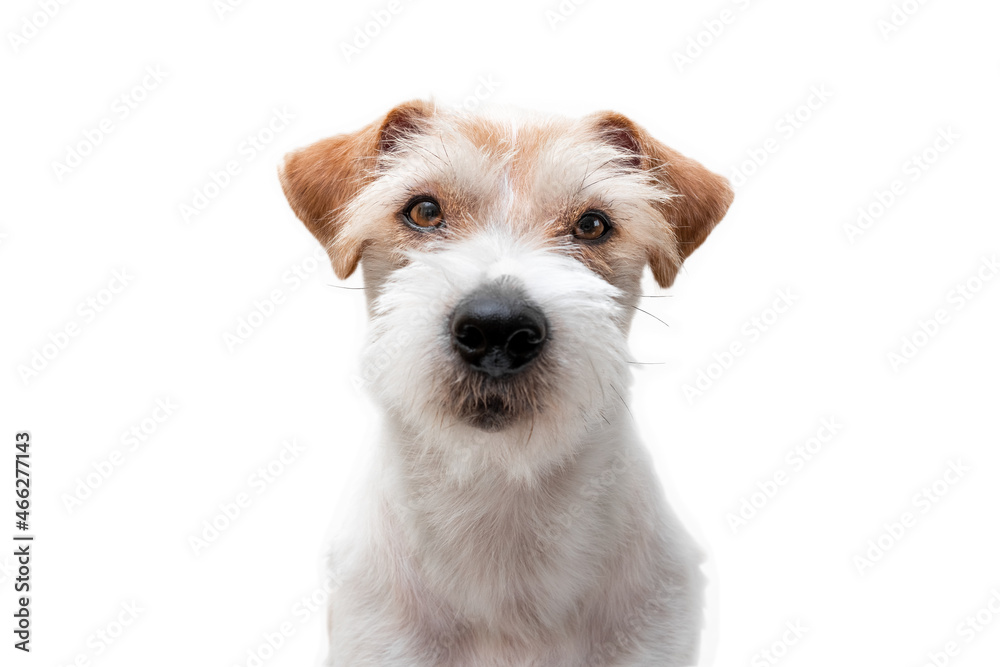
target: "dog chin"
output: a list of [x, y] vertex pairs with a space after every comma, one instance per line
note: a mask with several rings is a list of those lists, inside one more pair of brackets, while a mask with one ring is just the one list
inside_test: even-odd
[[541, 405], [538, 396], [533, 393], [537, 390], [529, 376], [517, 376], [509, 378], [492, 378], [480, 373], [474, 373], [467, 376], [464, 381], [456, 384], [453, 393], [456, 414], [464, 423], [486, 432], [498, 432], [533, 419], [540, 409]]
[[500, 396], [490, 396], [474, 401], [467, 401], [459, 406], [459, 417], [467, 424], [485, 432], [497, 432], [508, 428], [522, 420], [527, 412], [525, 409], [509, 405]]
[[516, 421], [518, 415], [498, 402], [489, 401], [485, 406], [463, 412], [463, 418], [466, 423], [480, 430], [490, 433], [501, 431], [507, 428]]

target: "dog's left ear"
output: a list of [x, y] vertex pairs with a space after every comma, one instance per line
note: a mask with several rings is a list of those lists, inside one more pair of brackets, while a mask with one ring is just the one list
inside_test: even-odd
[[419, 131], [434, 109], [432, 103], [416, 100], [399, 105], [372, 123], [355, 132], [325, 139], [287, 155], [279, 174], [284, 193], [293, 210], [327, 251], [337, 276], [345, 280], [356, 268], [369, 241], [360, 230], [344, 229], [344, 210], [365, 185], [375, 178], [379, 156], [394, 151], [399, 141], [406, 136]]
[[682, 263], [707, 237], [716, 224], [722, 219], [733, 200], [734, 194], [727, 179], [710, 171], [697, 162], [682, 155], [658, 141], [626, 117], [614, 112], [601, 112], [590, 117], [602, 139], [624, 152], [630, 166], [648, 171], [670, 196], [669, 200], [656, 205], [663, 215], [667, 227], [664, 234], [647, 249], [649, 265], [655, 278], [661, 287], [668, 287], [673, 283]]

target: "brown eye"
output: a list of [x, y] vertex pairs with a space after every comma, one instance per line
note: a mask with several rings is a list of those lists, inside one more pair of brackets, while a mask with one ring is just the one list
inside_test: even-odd
[[444, 223], [443, 219], [441, 209], [438, 203], [432, 198], [428, 197], [415, 201], [405, 210], [404, 215], [405, 219], [412, 226], [424, 230], [439, 227]]
[[589, 211], [582, 216], [577, 222], [573, 230], [573, 235], [578, 239], [591, 241], [599, 239], [603, 237], [612, 229], [609, 220], [602, 214], [594, 211]]

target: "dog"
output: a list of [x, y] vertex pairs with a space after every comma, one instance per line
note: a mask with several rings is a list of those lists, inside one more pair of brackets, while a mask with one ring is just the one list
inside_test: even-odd
[[349, 536], [330, 550], [329, 651], [325, 664], [346, 667], [544, 667], [679, 666], [696, 664], [703, 617], [702, 553], [667, 505], [649, 457], [638, 439], [629, 409], [630, 359], [626, 343], [646, 266], [661, 287], [670, 287], [683, 263], [724, 216], [734, 196], [727, 180], [659, 142], [627, 117], [609, 111], [571, 120], [517, 111], [461, 112], [419, 100], [402, 104], [358, 131], [328, 138], [286, 155], [278, 175], [293, 212], [326, 249], [336, 275], [344, 280], [361, 265], [371, 330], [362, 361], [364, 381], [385, 418], [364, 498]]

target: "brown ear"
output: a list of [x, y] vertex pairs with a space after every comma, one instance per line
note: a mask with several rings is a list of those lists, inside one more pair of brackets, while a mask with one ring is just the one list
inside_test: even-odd
[[422, 121], [434, 113], [432, 104], [418, 100], [397, 106], [381, 118], [356, 132], [328, 138], [288, 154], [278, 173], [284, 193], [294, 212], [326, 249], [338, 277], [343, 279], [353, 274], [361, 257], [367, 239], [342, 234], [344, 208], [374, 177], [379, 155], [395, 150], [399, 141], [408, 134], [419, 131]]
[[632, 166], [647, 170], [673, 197], [658, 205], [675, 238], [676, 250], [671, 249], [669, 235], [664, 235], [660, 243], [648, 249], [648, 259], [653, 275], [661, 287], [668, 287], [673, 283], [682, 263], [707, 237], [709, 233], [723, 217], [733, 200], [734, 194], [727, 179], [710, 171], [697, 162], [683, 156], [655, 139], [625, 116], [612, 112], [601, 112], [595, 116], [599, 134], [608, 142], [622, 150], [630, 159]]

